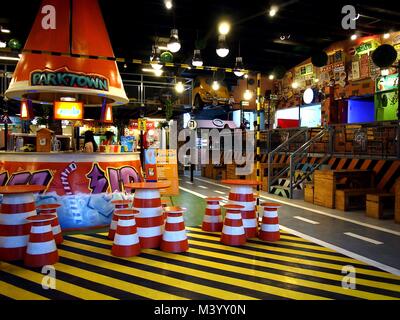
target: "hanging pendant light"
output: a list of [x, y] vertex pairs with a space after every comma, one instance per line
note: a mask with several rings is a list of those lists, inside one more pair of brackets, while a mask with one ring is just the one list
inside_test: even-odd
[[161, 64], [160, 63], [160, 54], [161, 52], [158, 46], [153, 46], [153, 55], [151, 59], [151, 65], [153, 69], [158, 70], [162, 69], [163, 65]]
[[226, 42], [226, 38], [225, 35], [220, 34], [218, 38], [218, 45], [216, 51], [216, 52], [218, 56], [223, 58], [227, 56], [229, 53], [229, 49]]
[[168, 50], [172, 52], [173, 53], [175, 53], [179, 51], [181, 47], [181, 44], [179, 40], [178, 31], [177, 29], [172, 29], [170, 39], [167, 45]]
[[203, 59], [202, 61], [200, 50], [196, 49], [195, 51], [194, 49], [194, 53], [192, 63], [193, 66], [199, 67], [203, 65]]
[[243, 62], [242, 57], [236, 57], [236, 61], [235, 65], [234, 74], [238, 77], [242, 77], [244, 75], [243, 68]]

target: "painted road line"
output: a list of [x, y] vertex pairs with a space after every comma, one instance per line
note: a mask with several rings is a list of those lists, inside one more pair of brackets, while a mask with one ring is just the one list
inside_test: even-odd
[[213, 185], [228, 189], [231, 189], [229, 188], [231, 187], [227, 186], [220, 184], [209, 181], [204, 179], [194, 177], [196, 178], [193, 179], [200, 181]]
[[342, 254], [365, 263], [368, 265], [373, 266], [382, 270], [398, 276], [400, 276], [400, 270], [390, 266], [383, 264], [379, 262], [353, 252], [347, 250], [332, 244], [302, 233], [294, 230], [290, 228], [283, 226], [280, 223], [280, 228], [297, 236], [313, 242], [322, 246], [329, 248], [338, 252]]
[[315, 225], [321, 224], [320, 223], [306, 218], [299, 216], [294, 216], [293, 218], [300, 220], [304, 222], [309, 223]]
[[197, 187], [204, 189], [208, 189], [208, 187], [200, 185]]
[[180, 186], [179, 189], [183, 190], [183, 191], [191, 193], [199, 197], [204, 199], [208, 197], [206, 196], [191, 190], [184, 188]]
[[348, 232], [343, 233], [348, 236], [362, 240], [376, 245], [380, 245], [384, 243], [370, 238], [365, 237], [349, 232]]
[[222, 195], [227, 195], [225, 194], [227, 193], [223, 192], [217, 190], [214, 190], [214, 192], [215, 192]]
[[260, 195], [260, 197], [265, 199], [270, 200], [284, 204], [289, 206], [298, 208], [311, 212], [331, 217], [340, 220], [345, 221], [366, 227], [380, 231], [392, 234], [398, 236], [400, 236], [400, 232], [385, 228], [361, 222], [347, 218], [342, 217], [332, 214], [315, 209], [306, 207], [298, 204], [290, 203], [290, 202], [275, 198], [276, 197], [270, 197], [262, 195]]
[[[393, 274], [400, 276], [400, 270], [390, 266], [383, 264], [379, 262], [353, 252], [347, 250], [332, 244], [294, 230], [284, 226], [280, 225], [281, 229], [282, 229], [304, 239], [308, 240], [325, 247], [329, 248], [345, 255], [354, 259], [358, 260], [375, 267]], [[185, 190], [180, 187], [183, 190], [203, 198], [207, 197], [196, 192], [186, 189]], [[260, 196], [266, 199], [273, 200], [281, 202], [274, 198], [269, 198], [264, 196]], [[311, 211], [311, 210], [307, 208], [303, 208], [303, 209]]]
[[193, 182], [187, 181], [184, 182], [191, 185], [193, 185]]

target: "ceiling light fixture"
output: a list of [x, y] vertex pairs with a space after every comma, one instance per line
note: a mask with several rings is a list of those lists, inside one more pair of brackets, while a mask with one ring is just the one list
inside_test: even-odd
[[219, 24], [218, 28], [219, 34], [223, 35], [227, 35], [229, 32], [231, 27], [230, 26], [229, 22], [225, 21], [223, 21]]
[[252, 91], [248, 89], [246, 89], [243, 95], [244, 100], [248, 101], [252, 99], [253, 95]]
[[248, 79], [249, 75], [247, 74], [245, 74], [244, 77], [246, 79]]
[[7, 43], [2, 41], [0, 41], [0, 48], [6, 48], [7, 47]]
[[62, 97], [61, 96], [60, 101], [65, 102], [76, 102], [76, 98], [74, 97], [70, 97], [66, 96], [68, 97]]
[[218, 45], [216, 51], [216, 52], [218, 56], [223, 58], [227, 56], [229, 53], [229, 49], [226, 42], [226, 38], [225, 35], [220, 34], [218, 40]]
[[355, 40], [358, 38], [357, 34], [352, 34], [354, 35], [351, 35], [350, 39], [354, 41]]
[[274, 75], [272, 74], [269, 75], [269, 80], [273, 80], [274, 79]]
[[160, 63], [160, 48], [159, 50], [158, 46], [153, 46], [153, 57], [151, 59], [151, 65], [153, 69], [158, 70], [162, 69], [163, 65], [161, 64]]
[[194, 49], [194, 53], [192, 61], [192, 65], [196, 67], [201, 67], [203, 65], [203, 61], [201, 57], [201, 53], [200, 50], [196, 49], [195, 51]]
[[271, 6], [270, 10], [269, 11], [269, 15], [270, 17], [274, 17], [278, 11], [280, 9], [276, 6]]
[[158, 77], [161, 76], [163, 74], [163, 70], [160, 69], [160, 70], [145, 68], [143, 68], [142, 71], [145, 72], [150, 72], [156, 74], [154, 75]]
[[14, 61], [18, 61], [20, 60], [19, 56], [17, 59], [17, 57], [1, 56], [0, 55], [0, 60], [5, 60]]
[[385, 33], [383, 36], [384, 39], [388, 39], [390, 37], [390, 33]]
[[168, 50], [172, 52], [173, 53], [175, 53], [179, 51], [181, 47], [181, 44], [179, 40], [178, 31], [177, 29], [172, 29], [171, 32], [170, 39], [167, 45]]
[[381, 69], [381, 76], [388, 76], [389, 74], [389, 69]]
[[4, 33], [10, 33], [11, 32], [10, 29], [5, 29], [7, 28], [0, 27], [1, 32]]
[[175, 91], [180, 94], [181, 93], [183, 93], [185, 89], [183, 84], [180, 80], [180, 82], [177, 82], [175, 85]]
[[297, 89], [298, 87], [298, 83], [297, 82], [293, 82], [291, 86], [292, 86], [293, 89]]
[[218, 91], [220, 89], [220, 85], [218, 81], [213, 81], [212, 85], [212, 89], [215, 91]]
[[165, 7], [169, 10], [172, 9], [173, 5], [172, 0], [164, 0]]
[[238, 77], [242, 77], [244, 75], [243, 66], [243, 62], [242, 57], [236, 57], [236, 61], [235, 65], [234, 74]]

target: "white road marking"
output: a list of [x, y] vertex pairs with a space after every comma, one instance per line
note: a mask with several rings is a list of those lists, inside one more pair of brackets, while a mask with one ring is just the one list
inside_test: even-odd
[[193, 182], [187, 181], [184, 182], [191, 185], [193, 185]]
[[[323, 241], [313, 237], [294, 230], [284, 226], [280, 224], [280, 228], [285, 231], [292, 233], [292, 234], [320, 245], [324, 247], [329, 248], [337, 252], [370, 265], [380, 269], [387, 272], [400, 276], [400, 270], [390, 266], [386, 265], [374, 260], [368, 258], [334, 245], [330, 243]], [[207, 198], [203, 195], [194, 191], [179, 187], [182, 190], [193, 194], [202, 198]], [[276, 200], [275, 198], [271, 198], [272, 200]], [[267, 197], [261, 196], [267, 199]], [[308, 210], [307, 208], [304, 209]]]
[[231, 187], [227, 186], [220, 184], [209, 181], [204, 179], [198, 178], [193, 178], [196, 180], [211, 184], [212, 185], [218, 186], [223, 188], [230, 189], [230, 188]]
[[284, 204], [290, 206], [298, 208], [319, 214], [331, 217], [340, 220], [345, 221], [359, 225], [369, 228], [392, 234], [398, 236], [400, 236], [400, 232], [385, 228], [361, 222], [347, 218], [342, 217], [315, 209], [302, 206], [298, 204], [291, 203], [287, 201], [281, 200], [274, 197], [270, 197], [262, 195], [260, 195], [260, 197], [265, 199], [270, 200]]
[[348, 236], [362, 240], [376, 245], [380, 245], [384, 243], [370, 238], [365, 237], [349, 232], [348, 232], [343, 233]]
[[197, 187], [204, 189], [208, 189], [208, 187], [200, 185]]
[[214, 190], [214, 192], [215, 192], [222, 195], [227, 195], [225, 194], [227, 193], [223, 192], [217, 190]]
[[305, 222], [315, 225], [320, 224], [320, 223], [306, 218], [299, 216], [294, 216], [293, 218], [300, 220], [304, 222]]
[[199, 197], [204, 199], [208, 197], [206, 196], [191, 190], [181, 187], [179, 187], [179, 189], [183, 190], [183, 191], [191, 193]]
[[384, 271], [400, 276], [400, 270], [387, 265], [383, 264], [379, 262], [360, 255], [342, 248], [326, 242], [302, 233], [281, 225], [280, 224], [281, 229], [285, 231], [289, 232], [304, 239], [308, 240], [320, 245], [331, 249], [337, 252], [352, 258], [363, 262], [367, 264], [378, 268]]

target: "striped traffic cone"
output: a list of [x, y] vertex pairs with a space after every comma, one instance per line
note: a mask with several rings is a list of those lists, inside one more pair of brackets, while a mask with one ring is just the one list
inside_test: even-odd
[[223, 206], [227, 210], [225, 216], [224, 223], [221, 236], [221, 243], [232, 246], [240, 246], [246, 244], [246, 237], [245, 230], [243, 226], [241, 211], [244, 206], [231, 204], [227, 204]]
[[57, 214], [57, 209], [62, 205], [58, 204], [54, 203], [55, 204], [46, 204], [38, 206], [37, 209], [39, 212], [39, 214], [46, 215], [53, 215], [56, 217], [55, 218], [52, 222], [52, 230], [56, 244], [58, 245], [62, 243], [63, 241], [63, 237]]
[[259, 237], [261, 240], [274, 242], [280, 239], [279, 225], [278, 214], [278, 209], [282, 205], [275, 203], [263, 203], [262, 205], [264, 212], [261, 226], [259, 234]]
[[221, 232], [223, 227], [223, 224], [221, 212], [221, 208], [219, 203], [222, 199], [223, 198], [215, 197], [211, 197], [205, 199], [207, 203], [204, 216], [203, 219], [202, 225], [202, 229], [203, 231], [212, 232]]
[[246, 238], [253, 238], [257, 236], [257, 221], [255, 203], [252, 186], [248, 186], [244, 185], [236, 186], [236, 185], [231, 187], [231, 190], [229, 194], [229, 203], [231, 204], [242, 205], [243, 207], [242, 212], [241, 210], [243, 224], [246, 234]]
[[110, 226], [109, 228], [108, 239], [113, 240], [115, 235], [116, 230], [117, 228], [118, 218], [115, 214], [122, 210], [128, 209], [130, 204], [131, 204], [131, 200], [112, 200], [114, 201], [110, 201], [114, 204], [115, 208], [115, 210], [114, 210]]
[[135, 216], [138, 212], [137, 210], [130, 209], [128, 210], [121, 210], [115, 214], [118, 219], [117, 227], [112, 248], [111, 252], [114, 256], [121, 257], [130, 257], [135, 256], [140, 254], [141, 250], [140, 243], [137, 231]]
[[52, 222], [56, 217], [53, 215], [39, 215], [33, 216], [27, 218], [32, 224], [26, 251], [24, 258], [24, 264], [28, 267], [37, 268], [57, 263], [59, 259], [58, 252], [52, 230]]
[[189, 248], [183, 217], [183, 212], [187, 209], [179, 207], [166, 207], [164, 211], [168, 214], [165, 227], [162, 238], [160, 248], [162, 251], [169, 252], [178, 253], [187, 251]]
[[3, 194], [3, 200], [0, 206], [0, 260], [9, 261], [23, 260], [27, 245], [31, 226], [31, 223], [26, 218], [37, 215], [35, 203], [33, 194], [9, 194], [11, 195]]
[[144, 249], [153, 248], [159, 248], [164, 227], [164, 218], [163, 211], [161, 206], [160, 193], [158, 189], [154, 190], [150, 189], [135, 189], [134, 205], [134, 209], [138, 210], [139, 214], [135, 217], [136, 219], [141, 247]]

